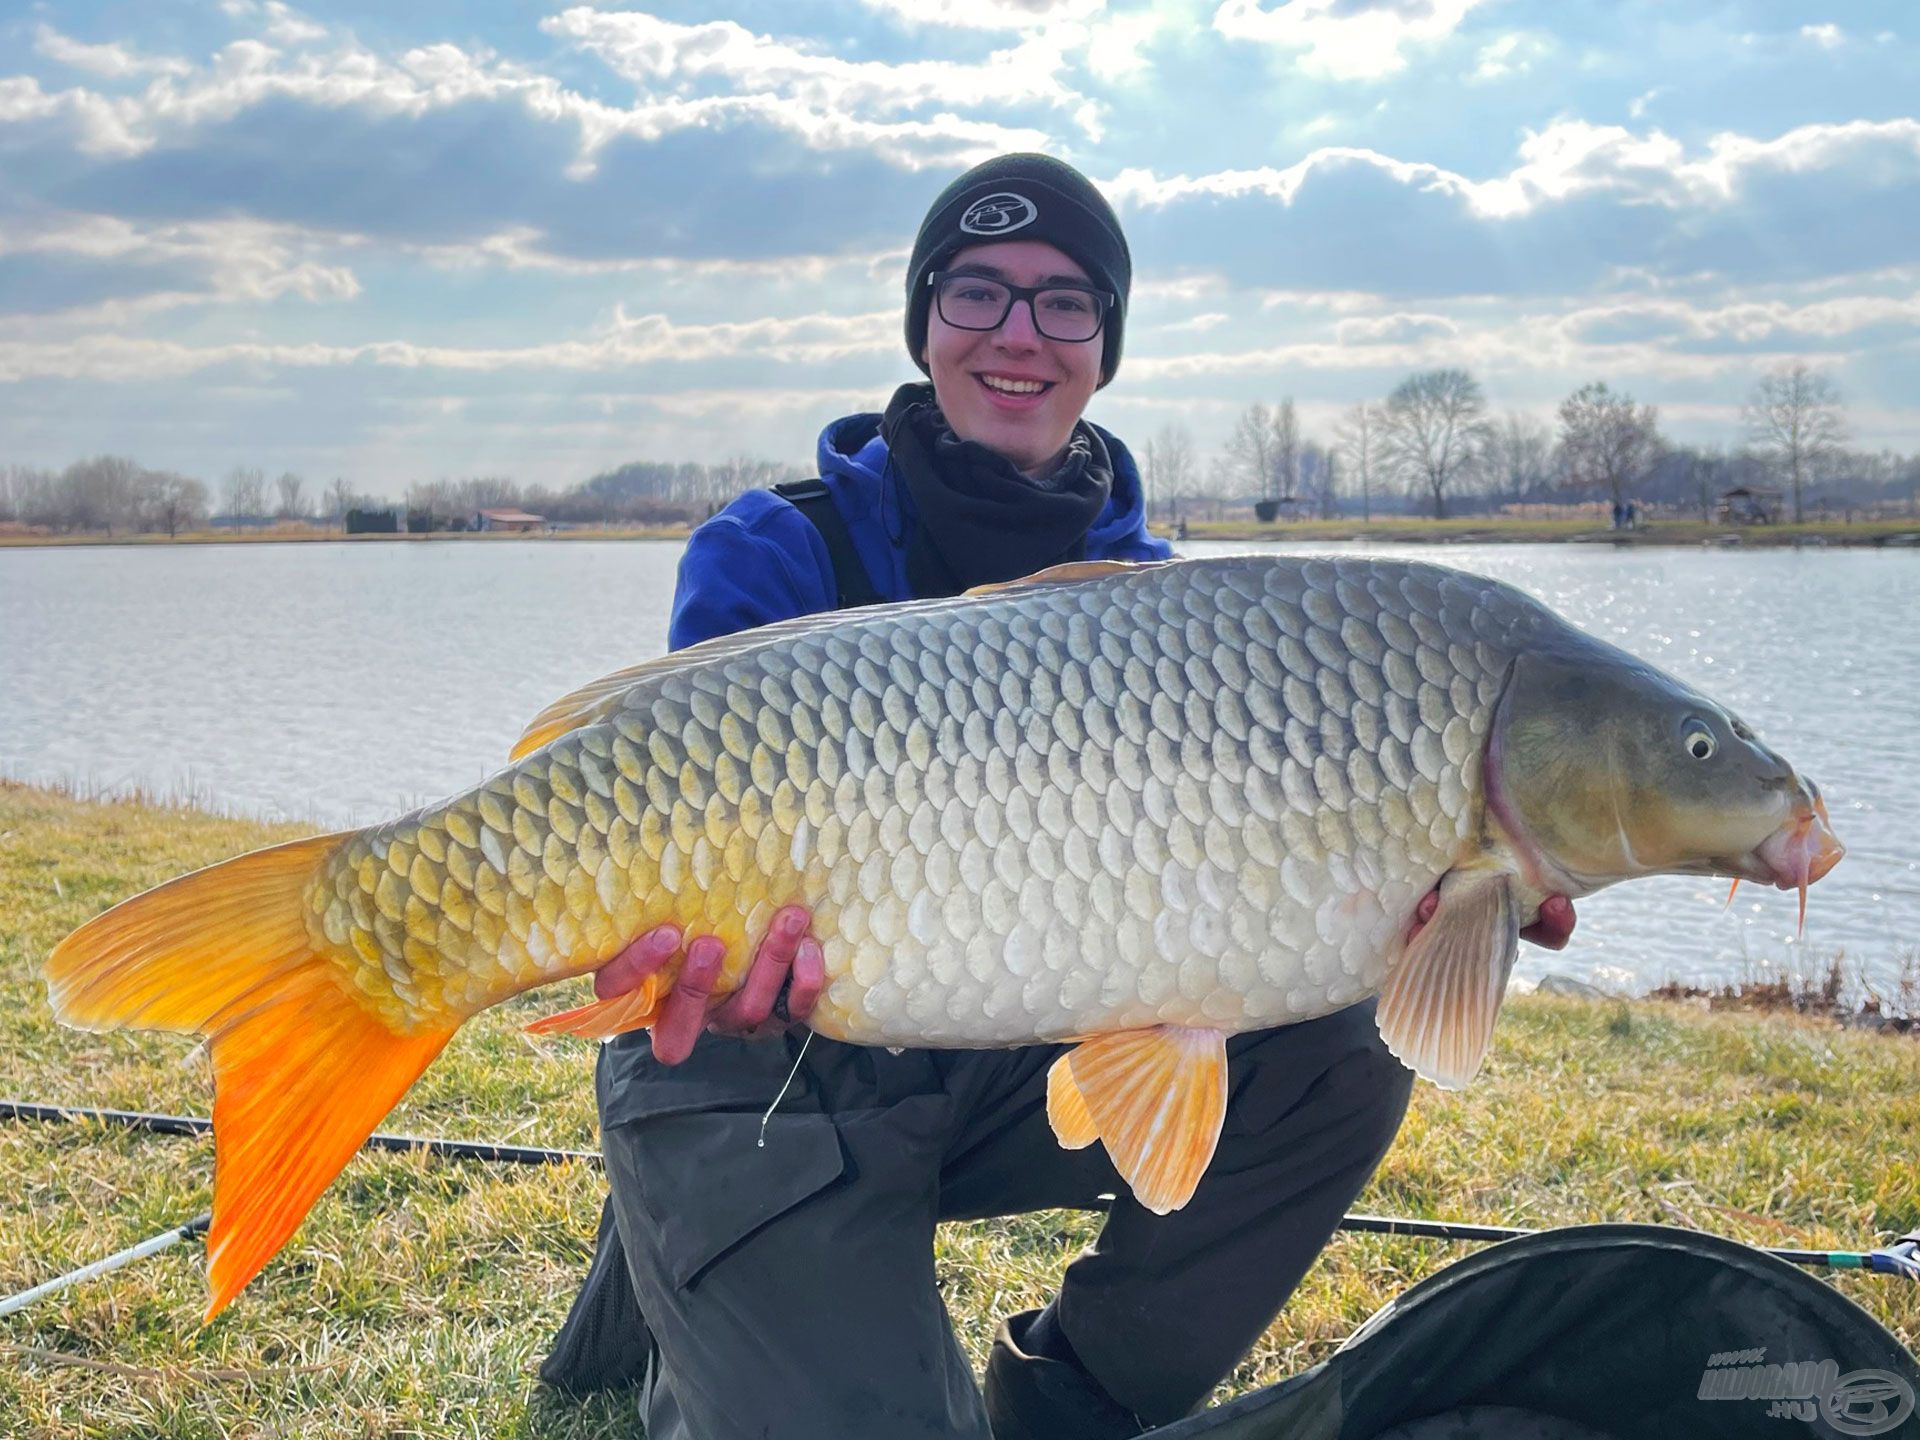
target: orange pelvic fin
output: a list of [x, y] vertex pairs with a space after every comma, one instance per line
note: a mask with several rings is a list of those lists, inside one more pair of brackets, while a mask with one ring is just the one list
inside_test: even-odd
[[1048, 1115], [1063, 1146], [1082, 1149], [1097, 1134], [1137, 1201], [1156, 1214], [1181, 1209], [1192, 1196], [1215, 1151], [1226, 1106], [1228, 1071], [1223, 1031], [1161, 1026], [1089, 1037], [1059, 1059], [1049, 1073]]
[[1099, 1139], [1099, 1129], [1073, 1076], [1069, 1055], [1064, 1054], [1049, 1068], [1047, 1088], [1047, 1116], [1061, 1146], [1069, 1150], [1084, 1149]]
[[343, 838], [332, 834], [263, 850], [185, 876], [124, 902], [75, 931], [55, 948], [45, 970], [55, 1017], [84, 1029], [140, 1028], [209, 1036], [214, 1079], [215, 1184], [208, 1244], [211, 1295], [206, 1318], [211, 1320], [292, 1234], [320, 1194], [446, 1042], [454, 1029], [398, 1035], [355, 1000], [337, 963], [312, 949], [303, 908], [314, 870]]
[[1740, 877], [1735, 877], [1732, 882], [1726, 898], [1725, 907], [1730, 908], [1741, 882]]
[[660, 1004], [670, 987], [658, 971], [633, 989], [617, 995], [535, 1020], [524, 1027], [529, 1034], [568, 1034], [591, 1039], [601, 1039], [650, 1026], [656, 1018]]

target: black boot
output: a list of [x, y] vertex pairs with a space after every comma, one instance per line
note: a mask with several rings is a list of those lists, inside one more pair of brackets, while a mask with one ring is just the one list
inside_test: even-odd
[[[1143, 1433], [1145, 1428], [1074, 1361], [1029, 1351], [1032, 1334], [1044, 1311], [1029, 1311], [1009, 1317], [1000, 1327], [990, 1351], [985, 1373], [985, 1402], [994, 1440], [1127, 1440]], [[1058, 1337], [1058, 1344], [1038, 1348], [1071, 1350], [1049, 1318], [1042, 1330]]]

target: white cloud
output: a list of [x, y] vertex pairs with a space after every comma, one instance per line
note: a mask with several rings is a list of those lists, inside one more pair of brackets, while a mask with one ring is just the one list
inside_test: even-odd
[[[677, 131], [734, 123], [764, 124], [818, 150], [862, 150], [912, 169], [970, 163], [1007, 150], [1044, 148], [1052, 142], [1043, 131], [943, 112], [897, 120], [866, 118], [795, 95], [756, 93], [646, 99], [624, 108], [593, 99], [525, 66], [444, 42], [410, 49], [391, 61], [350, 43], [291, 56], [253, 38], [224, 46], [207, 65], [158, 77], [138, 96], [104, 96], [81, 87], [46, 93], [33, 77], [0, 78], [0, 124], [51, 117], [69, 120], [84, 152], [133, 156], [190, 134], [196, 127], [222, 123], [275, 98], [326, 108], [408, 118], [477, 101], [516, 103], [541, 122], [573, 125], [580, 140], [573, 178], [591, 175], [596, 153], [617, 136], [649, 142]], [[1018, 63], [1037, 77], [1060, 63], [1024, 45]], [[920, 85], [928, 102], [942, 98], [946, 80], [924, 75], [901, 86]], [[887, 82], [864, 70], [859, 78], [878, 97]], [[822, 96], [833, 87], [818, 76], [810, 88]]]
[[936, 27], [1006, 31], [1038, 30], [1059, 22], [1082, 20], [1105, 11], [1107, 0], [859, 0], [866, 7], [914, 27]]
[[359, 366], [483, 373], [524, 370], [611, 371], [631, 366], [754, 356], [805, 365], [898, 349], [898, 311], [857, 314], [818, 314], [732, 323], [682, 325], [661, 314], [630, 316], [617, 306], [611, 324], [597, 337], [512, 347], [465, 347], [387, 340], [348, 345], [248, 342], [193, 345], [167, 340], [104, 333], [56, 341], [0, 339], [0, 383], [42, 378], [127, 382], [184, 376], [217, 367], [240, 365], [261, 369]]
[[1517, 31], [1497, 37], [1479, 51], [1476, 67], [1469, 78], [1478, 81], [1494, 81], [1524, 74], [1530, 70], [1535, 59], [1544, 54], [1547, 48], [1538, 38]]
[[[314, 303], [349, 301], [362, 293], [356, 274], [324, 252], [354, 244], [352, 237], [324, 236], [291, 227], [244, 219], [142, 224], [107, 215], [70, 215], [0, 223], [0, 256], [68, 256], [101, 265], [113, 265], [135, 277], [145, 269], [168, 275], [168, 280], [147, 291], [62, 310], [0, 316], [0, 328], [35, 335], [56, 327], [124, 326], [159, 313], [195, 305], [268, 303], [288, 296]], [[178, 282], [187, 274], [198, 280], [190, 289]]]
[[1844, 42], [1845, 36], [1837, 25], [1829, 23], [1803, 25], [1799, 31], [1800, 35], [1824, 49], [1835, 49]]
[[1652, 331], [1692, 342], [1729, 341], [1750, 347], [1772, 342], [1788, 349], [1807, 341], [1831, 341], [1888, 326], [1920, 327], [1920, 288], [1906, 294], [1854, 294], [1801, 303], [1785, 298], [1695, 304], [1677, 300], [1645, 299], [1582, 307], [1565, 314], [1559, 322], [1565, 333], [1586, 345], [1607, 345], [1606, 335]]
[[1151, 68], [1146, 52], [1153, 39], [1172, 23], [1171, 18], [1149, 7], [1123, 15], [1106, 16], [1086, 27], [1085, 65], [1095, 78], [1111, 83], [1122, 83], [1136, 79]]
[[660, 84], [672, 89], [693, 80], [718, 80], [750, 95], [775, 95], [798, 102], [821, 114], [894, 113], [936, 105], [952, 108], [959, 97], [974, 97], [975, 104], [1000, 108], [1013, 97], [1073, 110], [1087, 102], [1058, 79], [1065, 63], [1060, 41], [1043, 32], [974, 64], [939, 60], [903, 62], [851, 61], [754, 32], [729, 20], [683, 25], [638, 12], [606, 12], [576, 6], [541, 22], [542, 30], [567, 38], [598, 55], [618, 73], [646, 90]]
[[1459, 334], [1459, 327], [1450, 319], [1442, 315], [1396, 312], [1390, 314], [1340, 320], [1335, 327], [1335, 338], [1341, 345], [1378, 345], [1453, 338]]
[[280, 0], [219, 0], [219, 9], [231, 18], [243, 21], [264, 20], [263, 32], [268, 38], [285, 45], [296, 45], [324, 38], [328, 32], [324, 27], [310, 20]]
[[1920, 168], [1920, 119], [1805, 125], [1769, 140], [1728, 133], [1710, 138], [1704, 155], [1690, 156], [1684, 143], [1656, 129], [1641, 135], [1621, 127], [1563, 119], [1527, 136], [1520, 146], [1520, 163], [1501, 176], [1480, 182], [1430, 163], [1401, 161], [1371, 149], [1323, 146], [1285, 169], [1226, 170], [1199, 176], [1159, 176], [1145, 169], [1126, 169], [1101, 186], [1113, 201], [1146, 207], [1163, 206], [1194, 198], [1267, 195], [1289, 205], [1315, 170], [1350, 165], [1368, 166], [1411, 188], [1458, 196], [1479, 216], [1496, 219], [1528, 214], [1544, 205], [1593, 191], [1613, 191], [1628, 203], [1656, 204], [1672, 209], [1731, 201], [1749, 177], [1760, 172], [1807, 172], [1867, 161]]
[[1159, 323], [1151, 327], [1156, 335], [1183, 333], [1203, 333], [1229, 321], [1231, 317], [1224, 313], [1208, 312], [1177, 321]]
[[1214, 29], [1229, 37], [1268, 44], [1299, 53], [1302, 68], [1342, 80], [1374, 80], [1399, 71], [1407, 65], [1406, 48], [1438, 42], [1450, 36], [1479, 0], [1403, 0], [1396, 4], [1346, 0], [1283, 0], [1271, 9], [1263, 9], [1259, 0], [1223, 0], [1213, 18]]
[[144, 57], [125, 46], [116, 43], [94, 44], [82, 42], [62, 34], [44, 22], [36, 26], [34, 50], [56, 62], [108, 78], [120, 78], [156, 74], [185, 74], [192, 68], [186, 61], [172, 57]]

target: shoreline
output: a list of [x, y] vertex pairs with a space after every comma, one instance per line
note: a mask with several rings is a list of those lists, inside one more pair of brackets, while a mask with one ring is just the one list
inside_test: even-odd
[[[1436, 521], [1409, 516], [1378, 520], [1306, 520], [1269, 524], [1239, 520], [1189, 522], [1185, 540], [1226, 542], [1466, 545], [1471, 544], [1563, 544], [1743, 550], [1834, 547], [1920, 550], [1920, 517], [1735, 526], [1663, 519], [1631, 531], [1617, 531], [1584, 519], [1548, 520], [1502, 517], [1466, 517]], [[202, 530], [169, 537], [157, 534], [33, 533], [0, 531], [0, 549], [252, 544], [393, 543], [409, 544], [609, 541], [685, 541], [694, 526], [678, 524], [654, 526], [593, 526], [533, 532], [440, 531], [423, 534], [348, 534], [326, 528], [282, 526], [249, 531]], [[1171, 526], [1157, 522], [1149, 528], [1158, 537], [1174, 539]]]

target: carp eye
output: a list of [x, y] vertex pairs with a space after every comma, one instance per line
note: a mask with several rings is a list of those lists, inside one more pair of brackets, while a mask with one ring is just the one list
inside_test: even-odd
[[1717, 744], [1711, 732], [1703, 725], [1698, 722], [1693, 722], [1683, 729], [1683, 744], [1690, 755], [1695, 759], [1704, 761], [1711, 758], [1717, 750]]

